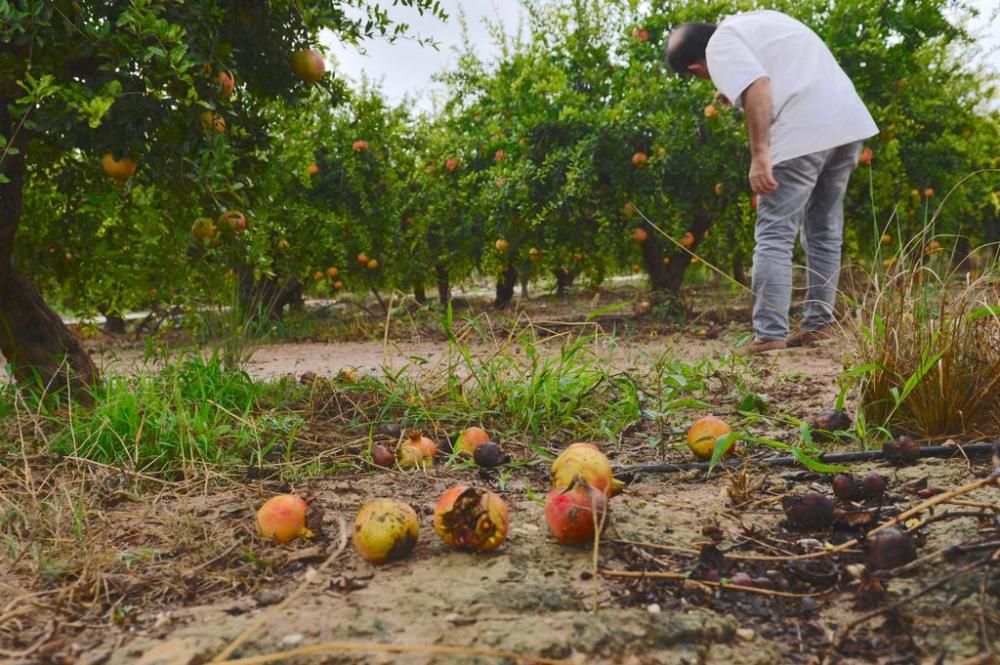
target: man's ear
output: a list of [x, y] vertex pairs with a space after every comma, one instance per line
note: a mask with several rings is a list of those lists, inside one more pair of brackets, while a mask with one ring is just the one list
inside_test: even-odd
[[688, 66], [687, 71], [694, 76], [698, 78], [707, 79], [709, 78], [709, 74], [707, 64], [705, 60], [701, 60]]

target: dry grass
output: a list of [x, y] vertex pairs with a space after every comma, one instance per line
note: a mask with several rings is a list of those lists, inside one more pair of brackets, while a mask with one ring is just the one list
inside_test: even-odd
[[978, 279], [950, 272], [948, 257], [931, 258], [918, 251], [916, 258], [897, 257], [886, 273], [874, 276], [871, 289], [863, 297], [846, 327], [856, 350], [853, 375], [859, 382], [859, 396], [866, 423], [929, 438], [960, 436], [972, 438], [994, 436], [1000, 433], [1000, 283], [993, 265]]

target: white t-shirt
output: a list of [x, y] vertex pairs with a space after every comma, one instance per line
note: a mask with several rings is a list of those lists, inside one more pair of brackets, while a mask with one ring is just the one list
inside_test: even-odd
[[780, 12], [768, 9], [730, 16], [720, 24], [708, 43], [706, 52], [709, 73], [717, 88], [736, 106], [742, 105], [742, 94], [750, 84], [762, 77], [770, 77], [773, 100], [773, 115], [770, 132], [770, 152], [774, 163], [868, 138], [878, 133], [878, 128], [847, 76], [822, 40], [804, 24]]

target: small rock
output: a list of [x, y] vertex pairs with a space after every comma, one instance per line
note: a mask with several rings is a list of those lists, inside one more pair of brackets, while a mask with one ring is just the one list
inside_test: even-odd
[[755, 639], [755, 630], [748, 628], [739, 628], [736, 630], [736, 634], [739, 639], [746, 641], [751, 641]]
[[653, 603], [648, 605], [646, 609], [651, 614], [659, 614], [661, 611], [661, 607], [658, 603]]
[[297, 633], [295, 634], [289, 634], [284, 636], [279, 642], [284, 646], [294, 646], [300, 644], [304, 639], [304, 635]]

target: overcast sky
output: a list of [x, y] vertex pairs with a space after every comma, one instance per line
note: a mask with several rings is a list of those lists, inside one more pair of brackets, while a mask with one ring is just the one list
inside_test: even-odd
[[[514, 34], [522, 17], [519, 0], [440, 0], [441, 5], [450, 19], [445, 23], [405, 8], [390, 7], [390, 15], [396, 20], [408, 23], [413, 33], [432, 38], [440, 44], [437, 50], [405, 39], [392, 45], [378, 39], [363, 43], [362, 50], [341, 44], [328, 35], [324, 42], [339, 73], [356, 82], [365, 76], [380, 83], [391, 101], [398, 102], [407, 96], [414, 98], [417, 108], [431, 110], [433, 90], [432, 75], [452, 66], [456, 58], [452, 48], [461, 44], [461, 28], [458, 16], [464, 12], [469, 33], [481, 57], [488, 59], [496, 54], [483, 20], [502, 21], [508, 34]], [[1000, 29], [991, 26], [989, 19], [1000, 10], [1000, 0], [968, 0], [982, 12], [979, 20], [972, 27], [984, 49], [991, 51], [987, 61], [996, 71], [1000, 71]]]

